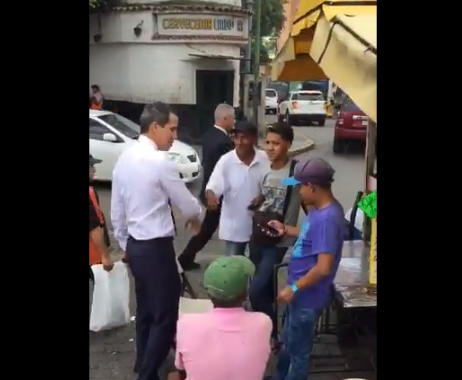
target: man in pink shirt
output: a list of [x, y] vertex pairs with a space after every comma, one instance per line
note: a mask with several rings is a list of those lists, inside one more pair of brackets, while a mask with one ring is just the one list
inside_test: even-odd
[[270, 340], [272, 325], [270, 318], [261, 312], [246, 312], [242, 306], [247, 297], [247, 285], [249, 277], [253, 275], [255, 268], [251, 261], [244, 256], [230, 256], [216, 259], [206, 270], [204, 276], [204, 286], [214, 306], [213, 310], [204, 314], [189, 314], [180, 318], [177, 329], [177, 340], [175, 365], [178, 369], [186, 371], [187, 380], [262, 380], [270, 354]]

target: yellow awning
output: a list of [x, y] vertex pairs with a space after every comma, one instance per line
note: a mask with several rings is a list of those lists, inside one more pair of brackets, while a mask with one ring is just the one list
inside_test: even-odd
[[362, 15], [365, 14], [376, 14], [376, 7], [377, 1], [351, 0], [332, 0], [328, 1], [320, 0], [301, 0], [293, 22], [291, 36], [297, 36], [303, 29], [309, 29], [315, 25], [322, 13], [323, 13], [328, 20], [330, 20], [337, 15], [342, 14]]
[[308, 55], [304, 55], [297, 58], [297, 59], [279, 63], [274, 62], [271, 66], [271, 79], [274, 81], [297, 81], [320, 80], [326, 80], [328, 78], [318, 64]]
[[314, 31], [304, 32], [295, 37], [289, 37], [284, 46], [276, 58], [271, 64], [271, 77], [273, 81], [292, 81], [315, 80], [323, 80], [328, 79], [320, 67], [313, 60], [309, 55], [314, 34]]
[[341, 14], [329, 20], [329, 16], [322, 14], [317, 23], [313, 41], [310, 52], [311, 57], [317, 62], [329, 78], [351, 97], [354, 102], [373, 120], [377, 123], [377, 109], [376, 105], [377, 93], [377, 15], [355, 15]]

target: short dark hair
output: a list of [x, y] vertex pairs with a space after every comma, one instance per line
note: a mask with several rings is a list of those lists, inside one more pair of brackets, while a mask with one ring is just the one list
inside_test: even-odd
[[94, 84], [91, 86], [91, 89], [98, 91], [100, 91], [100, 87], [98, 85]]
[[144, 109], [140, 117], [140, 132], [144, 133], [148, 132], [150, 125], [155, 122], [159, 125], [163, 127], [168, 123], [169, 119], [170, 113], [173, 113], [169, 105], [165, 103], [159, 101], [151, 104], [147, 104]]
[[267, 133], [275, 133], [279, 135], [285, 141], [292, 143], [294, 139], [294, 135], [292, 127], [286, 122], [279, 120], [281, 121], [279, 121], [268, 126], [267, 131]]

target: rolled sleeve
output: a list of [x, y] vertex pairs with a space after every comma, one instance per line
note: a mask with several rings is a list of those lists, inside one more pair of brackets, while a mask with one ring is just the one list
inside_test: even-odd
[[114, 232], [114, 237], [118, 242], [121, 249], [125, 251], [127, 243], [128, 237], [128, 231], [127, 227], [125, 209], [121, 193], [120, 187], [116, 178], [113, 178], [112, 188], [111, 203], [111, 219]]
[[159, 178], [161, 186], [171, 201], [171, 203], [177, 206], [186, 219], [195, 218], [199, 218], [201, 215], [202, 209], [199, 202], [191, 193], [187, 188], [185, 184], [181, 179], [175, 163], [167, 160], [164, 160], [159, 163]]
[[217, 197], [221, 197], [225, 191], [225, 181], [224, 176], [225, 158], [226, 156], [222, 156], [218, 161], [214, 169], [206, 186], [206, 190], [212, 190]]

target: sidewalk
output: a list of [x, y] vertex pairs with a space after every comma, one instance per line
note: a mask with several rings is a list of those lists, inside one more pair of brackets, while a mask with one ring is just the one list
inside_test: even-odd
[[308, 134], [311, 129], [307, 127], [298, 127], [293, 129], [294, 131], [294, 140], [292, 146], [290, 150], [290, 155], [292, 156], [307, 152], [315, 147], [314, 141], [309, 138]]

